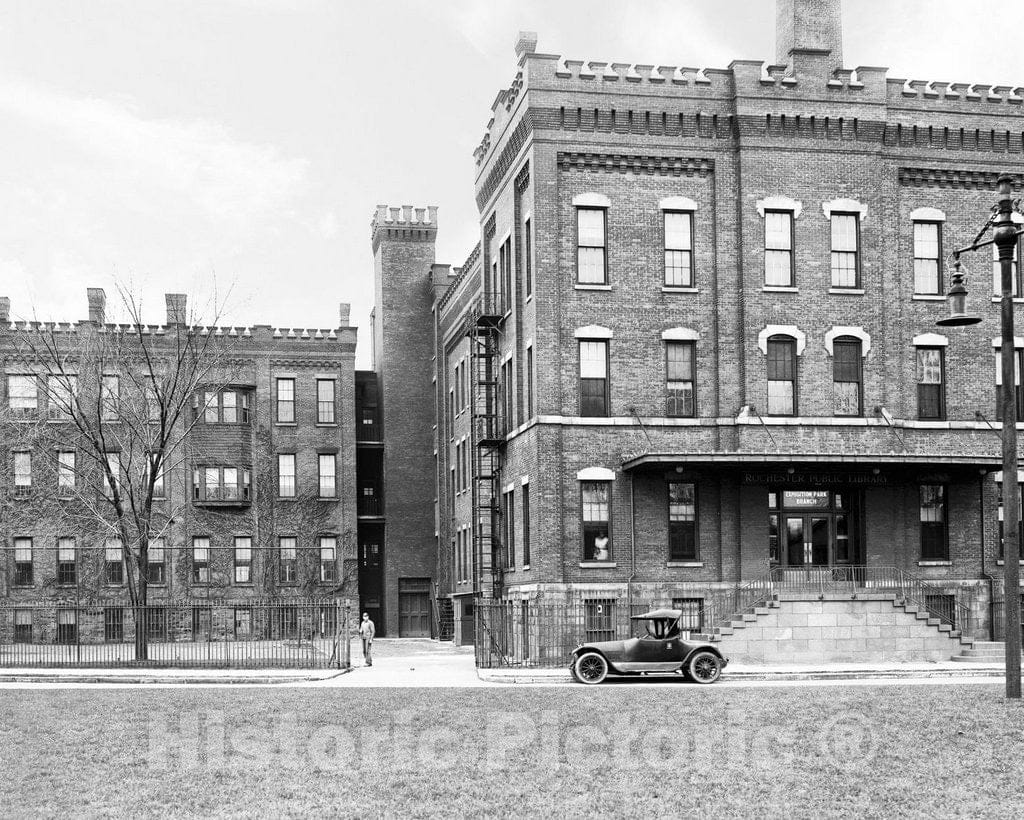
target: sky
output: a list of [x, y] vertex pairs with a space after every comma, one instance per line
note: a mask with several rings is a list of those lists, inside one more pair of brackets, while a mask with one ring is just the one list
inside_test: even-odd
[[[774, 60], [774, 1], [725, 2], [706, 0], [516, 0], [30, 0], [0, 0], [0, 294], [12, 299], [12, 318], [70, 321], [87, 317], [85, 288], [104, 287], [112, 303], [117, 282], [141, 296], [145, 319], [163, 322], [165, 292], [187, 292], [202, 306], [224, 305], [221, 324], [332, 328], [338, 325], [338, 302], [352, 303], [352, 323], [361, 328], [357, 367], [368, 367], [373, 270], [369, 223], [376, 204], [439, 206], [437, 260], [460, 266], [479, 237], [472, 153], [483, 135], [494, 97], [516, 74], [514, 44], [521, 29], [539, 32], [538, 51], [576, 59], [725, 68], [734, 59]], [[1015, 25], [995, 26], [979, 4], [947, 0], [844, 0], [844, 64], [889, 66], [890, 77], [1024, 86], [1024, 56]]]

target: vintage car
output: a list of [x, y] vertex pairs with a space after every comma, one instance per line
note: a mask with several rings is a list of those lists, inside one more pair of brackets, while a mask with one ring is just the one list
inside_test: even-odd
[[647, 628], [642, 636], [628, 639], [585, 643], [576, 648], [572, 655], [570, 671], [574, 679], [585, 684], [599, 684], [609, 675], [633, 675], [651, 673], [680, 673], [696, 683], [707, 684], [717, 681], [728, 661], [712, 643], [683, 639], [680, 621], [682, 611], [674, 609], [657, 609], [631, 618], [637, 622], [643, 622]]

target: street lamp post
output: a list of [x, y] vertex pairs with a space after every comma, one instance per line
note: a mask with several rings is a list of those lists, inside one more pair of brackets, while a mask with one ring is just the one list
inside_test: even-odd
[[998, 251], [1001, 277], [1001, 296], [1000, 309], [1001, 323], [1002, 429], [1004, 536], [1004, 630], [1007, 698], [1021, 699], [1021, 627], [1019, 581], [1019, 525], [1011, 526], [1008, 522], [1017, 523], [1019, 504], [1016, 389], [1016, 359], [1014, 343], [1014, 296], [1013, 267], [1015, 251], [1018, 241], [1017, 230], [1013, 222], [1012, 176], [1002, 175], [998, 179], [999, 193], [998, 212], [992, 237]]
[[1001, 382], [1000, 401], [1002, 413], [1002, 473], [1003, 517], [1005, 682], [1007, 698], [1021, 699], [1021, 622], [1019, 580], [1019, 524], [1012, 526], [1019, 508], [1018, 461], [1017, 447], [1016, 360], [1014, 341], [1014, 258], [1020, 232], [1013, 222], [1012, 176], [1004, 174], [998, 177], [999, 198], [994, 218], [987, 224], [993, 227], [992, 240], [980, 241], [985, 229], [972, 245], [953, 252], [956, 260], [953, 286], [950, 290], [951, 316], [936, 323], [941, 326], [960, 326], [979, 322], [979, 318], [967, 315], [965, 305], [966, 290], [963, 286], [959, 260], [961, 253], [992, 245], [997, 247], [1001, 278]]

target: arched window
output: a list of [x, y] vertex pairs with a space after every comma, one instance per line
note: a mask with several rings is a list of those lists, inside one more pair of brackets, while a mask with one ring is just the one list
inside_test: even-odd
[[767, 415], [788, 416], [797, 416], [797, 360], [796, 339], [786, 335], [776, 334], [767, 338]]

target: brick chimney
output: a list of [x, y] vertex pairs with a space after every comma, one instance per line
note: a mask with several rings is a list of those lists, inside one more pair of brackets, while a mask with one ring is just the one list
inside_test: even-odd
[[87, 294], [89, 317], [89, 321], [98, 325], [103, 325], [105, 322], [105, 306], [106, 302], [105, 291], [101, 288], [87, 288]]
[[843, 64], [841, 16], [841, 0], [776, 0], [776, 63], [793, 67], [793, 51], [827, 56], [830, 69], [841, 68]]
[[187, 294], [170, 294], [165, 294], [166, 308], [166, 325], [172, 325], [187, 324]]
[[10, 298], [5, 296], [6, 297], [0, 297], [0, 323], [7, 324], [10, 319]]

